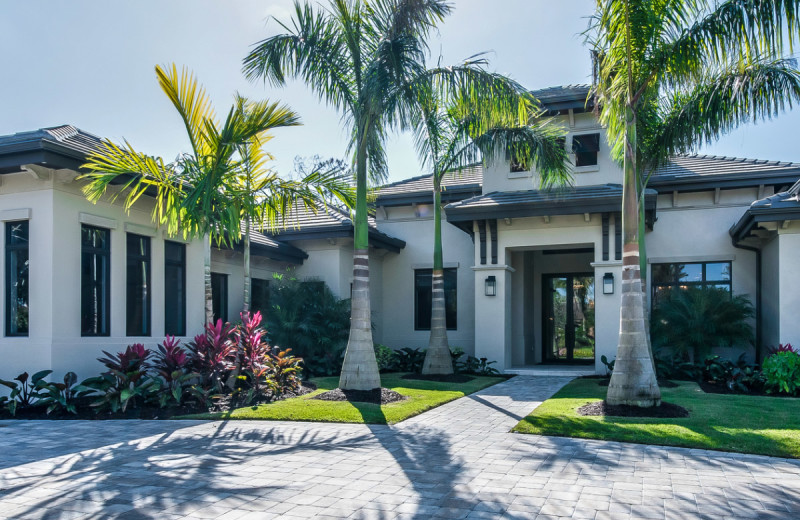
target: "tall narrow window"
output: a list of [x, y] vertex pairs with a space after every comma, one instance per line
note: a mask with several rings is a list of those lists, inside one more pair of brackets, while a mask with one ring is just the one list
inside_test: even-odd
[[169, 241], [165, 241], [165, 334], [176, 336], [186, 336], [186, 253], [184, 244]]
[[5, 226], [5, 235], [6, 255], [5, 259], [6, 271], [5, 275], [6, 297], [5, 336], [28, 336], [29, 332], [29, 221], [21, 221], [7, 222]]
[[151, 241], [149, 237], [128, 233], [126, 239], [127, 274], [126, 291], [126, 336], [149, 336], [151, 332], [151, 250]]
[[[415, 273], [414, 285], [415, 299], [415, 330], [430, 330], [431, 326], [432, 298], [432, 269], [417, 269]], [[457, 330], [457, 268], [445, 268], [444, 273], [445, 308], [446, 312], [446, 326], [448, 330]]]
[[215, 321], [220, 319], [224, 322], [228, 322], [228, 275], [217, 273], [211, 273], [212, 297], [212, 306], [214, 318]]
[[82, 224], [81, 232], [81, 336], [108, 336], [110, 332], [109, 316], [110, 290], [110, 230]]
[[251, 309], [252, 313], [261, 312], [263, 318], [265, 318], [268, 313], [269, 307], [269, 280], [251, 278]]

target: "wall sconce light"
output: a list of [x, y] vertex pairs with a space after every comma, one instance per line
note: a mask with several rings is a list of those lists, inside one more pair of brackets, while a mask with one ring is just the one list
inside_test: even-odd
[[492, 275], [487, 277], [485, 281], [485, 296], [496, 296], [496, 277]]
[[603, 294], [614, 294], [614, 277], [613, 273], [605, 273], [603, 277]]

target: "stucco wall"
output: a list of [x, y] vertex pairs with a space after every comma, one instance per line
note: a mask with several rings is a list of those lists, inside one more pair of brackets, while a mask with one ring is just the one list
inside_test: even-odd
[[[140, 202], [127, 214], [119, 203], [111, 204], [108, 198], [94, 205], [85, 200], [78, 182], [71, 182], [67, 172], [57, 172], [54, 179], [33, 182], [24, 174], [5, 176], [0, 201], [0, 209], [31, 208], [30, 235], [31, 289], [30, 299], [31, 329], [29, 338], [1, 338], [0, 351], [3, 361], [0, 371], [1, 378], [13, 377], [22, 371], [54, 370], [54, 377], [58, 378], [71, 369], [81, 378], [98, 374], [103, 367], [95, 360], [105, 350], [116, 352], [135, 342], [142, 342], [151, 348], [164, 337], [164, 280], [163, 233], [152, 224], [150, 209], [146, 200]], [[110, 337], [80, 337], [80, 239], [81, 219], [87, 216], [111, 229], [110, 310]], [[128, 231], [151, 236], [152, 337], [126, 337], [125, 285], [126, 279], [125, 235]], [[187, 245], [187, 333], [191, 335], [201, 331], [203, 316], [203, 296], [202, 243], [195, 241]]]
[[[571, 152], [572, 148], [572, 137], [576, 135], [595, 133], [600, 134], [600, 149], [598, 153], [598, 162], [597, 166], [573, 167], [573, 185], [582, 186], [612, 183], [618, 184], [622, 182], [622, 172], [620, 166], [611, 159], [610, 150], [605, 132], [599, 125], [595, 117], [590, 113], [574, 114], [574, 124], [570, 126], [570, 119], [567, 115], [557, 117], [556, 122], [567, 132], [566, 141], [566, 149]], [[535, 168], [528, 172], [510, 172], [510, 164], [500, 155], [489, 162], [484, 169], [483, 194], [502, 191], [516, 191], [538, 189], [540, 180]], [[570, 162], [574, 164], [574, 154], [569, 153]]]
[[800, 279], [800, 228], [800, 222], [795, 221], [789, 229], [781, 230], [778, 238], [780, 242], [779, 252], [780, 272], [779, 276], [781, 285], [780, 298], [780, 337], [779, 342], [790, 343], [796, 348], [800, 347], [800, 323], [797, 322], [800, 315], [800, 291], [797, 286]]
[[[385, 215], [379, 212], [377, 224], [379, 229], [391, 236], [404, 240], [407, 244], [398, 254], [388, 253], [383, 257], [382, 294], [382, 316], [377, 322], [378, 334], [384, 344], [393, 348], [427, 348], [430, 331], [414, 331], [414, 269], [433, 268], [433, 234], [434, 222], [431, 216], [416, 216], [413, 207], [387, 207]], [[447, 331], [450, 345], [460, 347], [469, 355], [475, 353], [474, 318], [474, 277], [472, 270], [473, 245], [470, 236], [443, 220], [442, 227], [443, 256], [445, 267], [457, 267], [457, 330]]]

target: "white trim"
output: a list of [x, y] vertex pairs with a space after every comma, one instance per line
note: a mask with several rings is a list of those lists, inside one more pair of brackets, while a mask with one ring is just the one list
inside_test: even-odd
[[622, 261], [602, 261], [598, 262], [590, 262], [590, 266], [594, 268], [605, 268], [618, 267], [622, 266]]
[[[414, 270], [421, 269], [433, 269], [433, 263], [419, 263], [417, 264], [412, 264], [411, 268]], [[451, 268], [460, 268], [460, 262], [444, 262], [442, 267], [446, 269]]]
[[140, 235], [151, 237], [155, 237], [157, 234], [157, 228], [155, 228], [134, 223], [126, 222], [124, 225], [124, 230], [127, 232]]
[[503, 270], [511, 272], [516, 272], [516, 269], [508, 265], [495, 264], [493, 265], [480, 265], [470, 267], [474, 271], [501, 271]]
[[12, 209], [4, 210], [0, 211], [0, 221], [7, 221], [30, 220], [32, 217], [32, 208], [19, 208], [17, 209]]
[[688, 256], [660, 257], [654, 257], [648, 258], [648, 264], [673, 263], [689, 263], [712, 262], [733, 261], [737, 258], [735, 254], [720, 254], [716, 255]]
[[117, 220], [81, 212], [79, 215], [79, 223], [86, 224], [103, 228], [111, 229], [113, 230], [117, 228]]
[[171, 241], [184, 244], [188, 244], [192, 243], [192, 238], [184, 239], [182, 233], [178, 232], [178, 233], [174, 235], [170, 235], [166, 229], [162, 231], [162, 238], [165, 240]]

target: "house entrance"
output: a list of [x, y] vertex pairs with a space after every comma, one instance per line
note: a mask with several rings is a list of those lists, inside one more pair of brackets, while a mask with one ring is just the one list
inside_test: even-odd
[[543, 353], [542, 358], [545, 363], [558, 363], [593, 364], [595, 357], [595, 286], [593, 274], [578, 273], [576, 274], [551, 274], [543, 275]]

